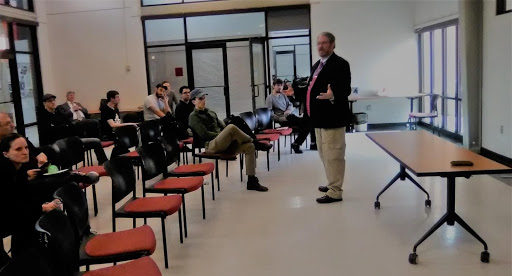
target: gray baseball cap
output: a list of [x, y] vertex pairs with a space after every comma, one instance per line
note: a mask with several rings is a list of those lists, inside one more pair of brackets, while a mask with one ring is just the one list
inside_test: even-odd
[[44, 94], [42, 98], [43, 102], [49, 101], [51, 99], [56, 99], [56, 96], [52, 94], [48, 93], [46, 94]]
[[199, 97], [199, 98], [205, 95], [208, 95], [204, 90], [197, 88], [193, 90], [192, 90], [190, 95], [190, 99], [192, 100]]

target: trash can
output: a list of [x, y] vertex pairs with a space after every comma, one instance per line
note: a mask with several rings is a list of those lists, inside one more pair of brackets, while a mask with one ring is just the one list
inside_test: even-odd
[[359, 113], [354, 113], [355, 121], [355, 130], [358, 132], [363, 132], [367, 131], [367, 127], [368, 117], [367, 113], [361, 112]]

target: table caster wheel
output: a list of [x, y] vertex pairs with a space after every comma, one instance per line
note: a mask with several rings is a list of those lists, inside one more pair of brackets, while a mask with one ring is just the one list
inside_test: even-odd
[[428, 199], [426, 200], [425, 201], [425, 206], [430, 208], [431, 206], [431, 201], [432, 200]]
[[489, 261], [490, 255], [488, 251], [485, 251], [481, 252], [481, 262], [485, 263], [489, 263]]
[[417, 254], [415, 253], [411, 253], [409, 256], [409, 263], [412, 264], [417, 264]]
[[375, 201], [374, 204], [374, 208], [376, 209], [380, 209], [380, 202], [379, 201]]

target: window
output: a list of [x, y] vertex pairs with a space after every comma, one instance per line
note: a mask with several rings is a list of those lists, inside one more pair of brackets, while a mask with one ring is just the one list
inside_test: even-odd
[[420, 51], [419, 61], [420, 67], [420, 87], [422, 93], [439, 95], [437, 103], [431, 103], [431, 97], [424, 97], [422, 107], [423, 112], [431, 112], [437, 107], [438, 117], [428, 121], [424, 121], [424, 123], [431, 124], [453, 133], [460, 134], [462, 130], [461, 101], [458, 83], [459, 70], [458, 69], [458, 59], [457, 40], [458, 28], [457, 21], [451, 21], [434, 26], [424, 28], [418, 31], [418, 35]]
[[33, 11], [33, 1], [31, 0], [0, 0], [0, 5], [10, 6], [11, 7], [25, 10], [32, 11]]
[[172, 18], [168, 19], [161, 19], [149, 20], [145, 21], [145, 28], [146, 42], [148, 46], [160, 45], [179, 44], [185, 42], [184, 19], [182, 18]]
[[497, 15], [508, 13], [512, 12], [512, 0], [495, 0], [497, 1], [496, 5], [497, 11]]
[[19, 133], [24, 134], [37, 146], [38, 144], [38, 134], [36, 110], [42, 91], [41, 87], [39, 66], [37, 52], [37, 47], [35, 31], [35, 26], [31, 26], [12, 22], [8, 23], [2, 20], [0, 29], [0, 112], [10, 113]]
[[154, 6], [161, 5], [180, 4], [197, 2], [203, 2], [218, 1], [222, 1], [220, 0], [142, 0], [142, 6]]
[[256, 13], [248, 13], [228, 14], [204, 16], [188, 17], [186, 21], [187, 29], [187, 36], [189, 41], [199, 41], [218, 40], [249, 37], [265, 37], [265, 16], [264, 12], [258, 12]]

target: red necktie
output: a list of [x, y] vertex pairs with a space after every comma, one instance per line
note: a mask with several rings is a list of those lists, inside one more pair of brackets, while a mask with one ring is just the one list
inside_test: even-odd
[[306, 108], [308, 116], [310, 116], [310, 96], [312, 87], [313, 87], [318, 75], [322, 69], [324, 65], [323, 61], [322, 63], [321, 61], [319, 65], [317, 68], [314, 73], [311, 81], [310, 82], [307, 93], [306, 104]]

